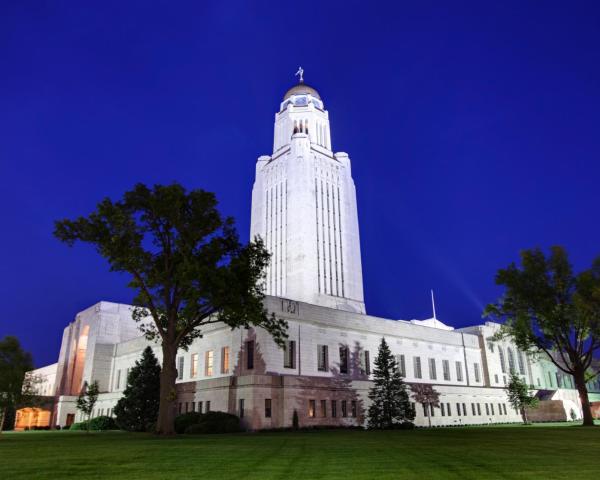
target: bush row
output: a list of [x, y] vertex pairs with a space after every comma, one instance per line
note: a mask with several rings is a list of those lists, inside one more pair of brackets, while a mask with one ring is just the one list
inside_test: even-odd
[[[110, 430], [114, 430], [119, 429], [115, 421], [112, 417], [104, 416], [100, 416], [94, 418], [89, 421], [90, 425], [90, 430], [99, 431]], [[71, 425], [70, 430], [88, 430], [88, 421], [83, 422], [75, 423]]]
[[177, 433], [194, 434], [207, 434], [230, 433], [241, 432], [243, 430], [240, 424], [240, 420], [237, 416], [223, 412], [215, 411], [202, 414], [196, 412], [192, 412], [180, 415], [175, 418], [175, 430]]

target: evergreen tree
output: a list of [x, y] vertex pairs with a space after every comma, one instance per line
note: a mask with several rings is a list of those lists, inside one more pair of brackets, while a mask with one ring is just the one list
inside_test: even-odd
[[87, 381], [86, 381], [76, 402], [76, 408], [82, 412], [83, 414], [87, 416], [87, 431], [89, 434], [90, 428], [90, 418], [98, 398], [99, 392], [99, 388], [98, 383], [99, 382], [95, 381], [88, 385]]
[[394, 424], [410, 421], [414, 419], [415, 414], [409, 399], [407, 388], [398, 369], [397, 364], [384, 338], [382, 338], [375, 364], [373, 373], [374, 383], [368, 394], [371, 404], [368, 411], [368, 427], [372, 429], [378, 429], [393, 428]]
[[510, 380], [506, 388], [509, 401], [514, 409], [520, 412], [524, 423], [527, 424], [526, 407], [533, 408], [537, 407], [538, 403], [538, 399], [533, 395], [531, 395], [527, 385], [515, 372], [511, 372], [510, 376]]
[[128, 374], [127, 383], [124, 393], [115, 406], [114, 411], [120, 428], [131, 431], [145, 431], [149, 425], [157, 422], [160, 399], [160, 376], [161, 368], [150, 346], [143, 351], [141, 360], [136, 361], [135, 365]]

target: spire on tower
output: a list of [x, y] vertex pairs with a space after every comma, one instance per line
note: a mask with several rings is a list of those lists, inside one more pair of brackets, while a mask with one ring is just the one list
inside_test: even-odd
[[431, 297], [432, 305], [433, 315], [433, 319], [437, 320], [436, 316], [435, 303], [434, 297], [434, 293], [432, 289], [431, 292]]

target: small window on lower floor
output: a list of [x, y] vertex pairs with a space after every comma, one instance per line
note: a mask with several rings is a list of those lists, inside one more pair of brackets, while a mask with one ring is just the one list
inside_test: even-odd
[[265, 399], [265, 418], [271, 418], [272, 412], [272, 406], [271, 399]]
[[[239, 399], [239, 417], [242, 418], [244, 417], [244, 403], [245, 403], [244, 399]], [[207, 401], [207, 405], [208, 407], [208, 403]]]
[[346, 400], [342, 400], [341, 403], [341, 407], [342, 417], [347, 417], [347, 402]]
[[335, 418], [336, 416], [337, 418], [337, 401], [335, 400], [331, 400], [331, 416]]
[[353, 418], [356, 418], [357, 416], [357, 402], [354, 400], [352, 400], [351, 403], [351, 414]]
[[321, 400], [321, 416], [323, 417], [327, 417], [327, 401], [325, 400]]
[[210, 401], [206, 401], [206, 406], [205, 413], [209, 412], [210, 411], [211, 403]]

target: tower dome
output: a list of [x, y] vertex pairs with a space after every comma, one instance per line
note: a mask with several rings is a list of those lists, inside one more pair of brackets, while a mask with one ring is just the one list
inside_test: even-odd
[[316, 89], [300, 81], [300, 83], [288, 89], [284, 96], [284, 100], [288, 99], [293, 95], [299, 95], [308, 94], [320, 100], [322, 99]]

